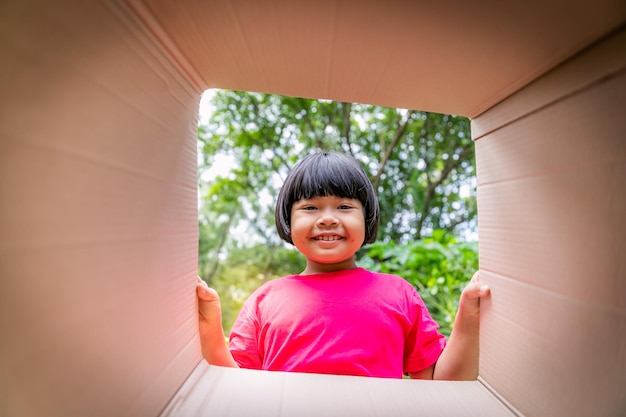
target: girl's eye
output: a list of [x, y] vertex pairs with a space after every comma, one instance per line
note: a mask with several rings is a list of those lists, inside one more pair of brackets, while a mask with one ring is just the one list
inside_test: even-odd
[[317, 208], [313, 206], [305, 206], [300, 209], [305, 210], [314, 210]]
[[351, 206], [347, 205], [342, 205], [338, 207], [342, 210], [346, 210], [351, 209]]

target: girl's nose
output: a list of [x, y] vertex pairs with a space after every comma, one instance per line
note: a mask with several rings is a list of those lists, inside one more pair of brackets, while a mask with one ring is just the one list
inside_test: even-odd
[[319, 216], [317, 220], [318, 225], [323, 226], [329, 226], [338, 224], [338, 220], [333, 210], [321, 210]]

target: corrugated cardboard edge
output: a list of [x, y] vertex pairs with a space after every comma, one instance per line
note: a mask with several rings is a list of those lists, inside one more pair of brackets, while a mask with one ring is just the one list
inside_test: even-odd
[[[184, 410], [189, 410], [193, 407], [197, 410], [201, 409], [203, 404], [198, 404], [196, 405], [191, 403], [193, 394], [203, 380], [207, 378], [206, 375], [210, 367], [206, 361], [201, 360], [193, 370], [189, 376], [180, 388], [161, 412], [160, 416], [170, 416], [191, 415]], [[207, 401], [209, 397], [208, 392], [206, 397]], [[212, 381], [215, 383], [216, 379]]]
[[486, 381], [479, 375], [478, 380], [493, 397], [507, 408], [514, 415], [520, 417], [524, 415], [507, 400], [502, 396]]
[[492, 132], [551, 105], [569, 96], [576, 94], [605, 79], [616, 75], [626, 68], [626, 54], [615, 54], [614, 50], [626, 50], [626, 25], [618, 29], [579, 53], [561, 65], [557, 67], [487, 111], [473, 118], [471, 122], [472, 138], [478, 140]]
[[181, 72], [186, 75], [189, 81], [196, 87], [198, 91], [203, 91], [209, 88], [209, 84], [199, 73], [168, 35], [144, 3], [140, 0], [122, 0], [128, 7], [132, 11], [138, 25], [147, 33], [153, 36], [155, 40], [154, 44], [161, 48], [163, 53], [171, 58], [173, 64], [177, 66]]
[[353, 416], [372, 417], [429, 415], [463, 417], [473, 417], [477, 415], [498, 416], [510, 416], [517, 415], [479, 381], [427, 381], [372, 378], [364, 377], [279, 372], [226, 368], [208, 365], [204, 360], [195, 369], [188, 380], [162, 411], [161, 417], [213, 415], [248, 416], [316, 416]]

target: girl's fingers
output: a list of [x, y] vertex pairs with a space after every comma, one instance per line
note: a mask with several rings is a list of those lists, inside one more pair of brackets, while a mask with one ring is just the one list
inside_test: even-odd
[[477, 299], [488, 296], [490, 294], [490, 290], [489, 286], [485, 284], [481, 284], [480, 282], [470, 282], [466, 287], [462, 293], [469, 299]]
[[485, 297], [489, 295], [490, 294], [490, 290], [489, 286], [485, 284], [481, 284], [480, 286], [479, 284], [479, 297]]
[[219, 300], [219, 295], [214, 289], [210, 287], [203, 281], [197, 283], [196, 290], [197, 295], [200, 300], [207, 301], [215, 301]]
[[489, 295], [490, 291], [489, 286], [485, 284], [480, 284], [480, 274], [478, 270], [472, 277], [468, 286], [469, 288], [471, 285], [471, 294], [477, 297], [484, 297]]

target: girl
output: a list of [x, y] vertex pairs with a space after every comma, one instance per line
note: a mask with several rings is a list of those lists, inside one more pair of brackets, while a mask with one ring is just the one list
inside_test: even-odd
[[279, 193], [276, 210], [276, 227], [281, 238], [296, 247], [306, 258], [306, 269], [300, 273], [267, 282], [254, 292], [245, 303], [232, 329], [228, 346], [224, 343], [219, 296], [199, 278], [197, 286], [200, 337], [204, 359], [214, 365], [268, 370], [400, 378], [404, 375], [421, 379], [473, 380], [478, 376], [479, 300], [489, 294], [489, 287], [479, 284], [477, 272], [462, 293], [452, 334], [447, 342], [416, 291], [409, 283], [400, 277], [365, 270], [356, 266], [355, 254], [363, 244], [375, 242], [379, 220], [378, 202], [372, 185], [358, 161], [346, 154], [322, 152], [307, 156], [291, 171]]

